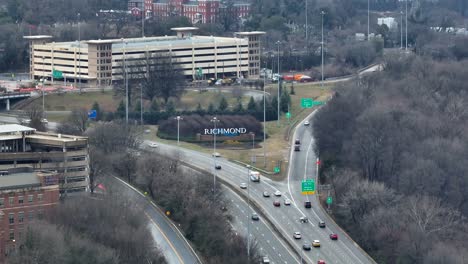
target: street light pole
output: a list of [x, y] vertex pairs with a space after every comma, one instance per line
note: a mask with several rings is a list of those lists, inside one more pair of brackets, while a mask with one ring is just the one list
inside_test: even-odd
[[400, 11], [400, 50], [404, 49], [403, 48], [403, 11]]
[[405, 36], [406, 34], [405, 39], [406, 37], [405, 44], [405, 51], [407, 51], [408, 47], [408, 0], [405, 0], [406, 17], [405, 28], [406, 28], [405, 31]]
[[248, 165], [246, 166], [247, 170], [247, 184], [248, 200], [248, 204], [247, 223], [247, 227], [248, 235], [247, 242], [247, 247], [248, 263], [250, 263], [250, 224], [251, 218], [250, 220], [251, 215], [250, 196], [250, 178], [249, 180], [250, 166]]
[[255, 133], [252, 132], [251, 134], [252, 136], [252, 156], [251, 160], [252, 166], [255, 162], [255, 158], [254, 160], [255, 155], [254, 151], [255, 147]]
[[278, 49], [278, 59], [277, 63], [278, 73], [278, 87], [277, 98], [278, 96], [277, 105], [277, 126], [279, 126], [280, 118], [280, 43], [282, 42], [278, 41], [276, 42]]
[[368, 19], [367, 23], [368, 21], [367, 26], [367, 39], [369, 42], [370, 38], [369, 40], [370, 30], [370, 0], [368, 0], [368, 16], [367, 21]]
[[305, 17], [306, 23], [305, 27], [306, 35], [306, 46], [308, 50], [308, 0], [305, 0]]
[[128, 74], [126, 64], [126, 49], [127, 43], [125, 40], [124, 45], [124, 49], [123, 53], [124, 59], [124, 68], [125, 80], [124, 78], [125, 84], [125, 88], [126, 98], [125, 102], [126, 112], [126, 123], [128, 126], [128, 109], [129, 105], [128, 94]]
[[324, 82], [324, 31], [323, 27], [324, 21], [324, 16], [325, 12], [323, 11], [321, 11], [322, 20], [321, 31], [322, 35], [321, 48], [321, 83], [322, 88], [323, 88]]
[[45, 76], [44, 71], [45, 73], [45, 65], [44, 61], [45, 57], [43, 55], [42, 58], [42, 76], [43, 74], [42, 81], [42, 115], [44, 119], [45, 111], [45, 101], [44, 88]]
[[213, 181], [213, 197], [215, 197], [216, 176], [216, 136], [217, 132], [216, 129], [216, 125], [220, 120], [216, 118], [218, 117], [214, 117], [209, 121], [213, 122], [214, 127], [213, 134], [213, 154], [212, 154], [214, 166]]
[[78, 71], [79, 69], [78, 77], [79, 79], [78, 82], [80, 95], [82, 91], [81, 82], [81, 37], [80, 20], [80, 13], [77, 14], [78, 18], [78, 51], [79, 49], [78, 58]]
[[177, 120], [177, 146], [181, 145], [179, 144], [180, 140], [179, 141], [180, 136], [179, 138], [180, 135], [179, 130], [180, 132], [179, 128], [179, 124], [180, 120], [182, 120], [184, 119], [179, 116], [178, 115], [175, 119]]
[[263, 109], [264, 113], [263, 118], [264, 116], [263, 123], [263, 143], [264, 161], [264, 168], [266, 168], [266, 72], [264, 75], [264, 79], [263, 96]]

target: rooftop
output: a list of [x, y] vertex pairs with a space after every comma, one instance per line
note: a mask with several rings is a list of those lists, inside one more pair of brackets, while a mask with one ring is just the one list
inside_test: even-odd
[[0, 125], [0, 134], [14, 133], [19, 132], [26, 132], [35, 131], [36, 129], [20, 125], [16, 124], [8, 124], [4, 125]]
[[25, 36], [22, 38], [27, 39], [33, 40], [42, 39], [48, 39], [53, 37], [49, 35], [33, 35], [31, 36]]
[[253, 35], [263, 35], [267, 33], [263, 31], [250, 31], [248, 32], [235, 32], [236, 35], [246, 36]]
[[0, 190], [5, 190], [19, 188], [33, 187], [37, 187], [41, 186], [41, 183], [35, 172], [25, 172], [23, 173], [19, 173], [11, 174], [3, 176], [0, 176]]

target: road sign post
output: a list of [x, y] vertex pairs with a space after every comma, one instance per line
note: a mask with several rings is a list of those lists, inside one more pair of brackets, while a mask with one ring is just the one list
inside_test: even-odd
[[91, 119], [96, 119], [97, 117], [97, 111], [93, 109], [91, 110], [89, 110], [88, 113], [88, 118]]
[[274, 173], [280, 173], [280, 167], [274, 167]]
[[301, 183], [302, 190], [302, 194], [305, 195], [311, 195], [315, 194], [315, 181], [312, 179], [308, 179], [306, 180], [302, 180], [302, 185]]
[[310, 98], [301, 98], [301, 107], [304, 108], [311, 108], [313, 105], [313, 100]]

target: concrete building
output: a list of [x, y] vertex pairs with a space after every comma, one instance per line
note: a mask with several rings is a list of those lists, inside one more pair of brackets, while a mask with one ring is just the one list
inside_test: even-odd
[[5, 257], [16, 249], [18, 242], [24, 237], [27, 226], [33, 224], [35, 219], [40, 219], [58, 204], [59, 200], [59, 192], [58, 177], [57, 173], [49, 171], [34, 171], [30, 168], [25, 167], [0, 171], [0, 263], [3, 263]]
[[258, 62], [260, 49], [259, 36], [265, 32], [241, 32], [236, 35], [242, 38], [199, 36], [192, 34], [199, 28], [191, 27], [173, 28], [177, 36], [149, 37], [124, 39], [90, 40], [78, 42], [50, 42], [50, 36], [25, 36], [30, 42], [30, 74], [32, 79], [38, 79], [45, 78], [51, 80], [53, 71], [60, 71], [65, 79], [72, 82], [86, 82], [96, 85], [107, 85], [123, 79], [124, 64], [131, 68], [135, 64], [141, 64], [149, 58], [153, 58], [159, 54], [168, 54], [183, 70], [184, 75], [189, 79], [195, 79], [197, 72], [201, 72], [204, 78], [227, 76], [250, 78], [257, 78], [260, 66]]
[[84, 137], [39, 132], [32, 128], [14, 124], [10, 125], [0, 125], [0, 171], [26, 166], [39, 171], [45, 170], [56, 171], [59, 176], [60, 193], [63, 195], [68, 195], [89, 190], [89, 168], [88, 139]]

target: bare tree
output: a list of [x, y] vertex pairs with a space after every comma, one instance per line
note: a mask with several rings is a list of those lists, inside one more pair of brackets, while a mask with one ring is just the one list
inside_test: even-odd
[[43, 111], [38, 106], [34, 105], [33, 106], [29, 108], [26, 112], [26, 115], [29, 120], [29, 122], [27, 125], [38, 130], [39, 131], [46, 131], [46, 126], [44, 122], [42, 122], [44, 115]]
[[73, 109], [71, 113], [65, 122], [60, 124], [57, 128], [58, 133], [74, 135], [81, 135], [86, 131], [88, 123], [88, 113], [86, 109], [82, 108], [80, 109]]
[[125, 152], [130, 149], [135, 149], [140, 145], [141, 141], [138, 135], [136, 127], [126, 125], [122, 123], [112, 122], [105, 123], [100, 123], [88, 130], [86, 134], [89, 138], [90, 144], [99, 149], [105, 154], [117, 153], [121, 153]]

